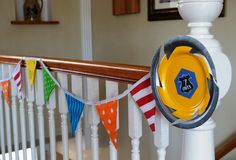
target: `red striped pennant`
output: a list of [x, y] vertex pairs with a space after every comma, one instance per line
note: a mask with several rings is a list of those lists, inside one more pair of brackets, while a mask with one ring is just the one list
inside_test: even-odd
[[22, 97], [22, 81], [21, 70], [21, 66], [22, 65], [18, 64], [14, 72], [12, 78], [13, 76], [13, 80], [15, 81], [17, 87], [18, 93], [18, 97]]
[[132, 96], [136, 103], [139, 107], [143, 113], [145, 117], [146, 118], [150, 128], [154, 133], [155, 129], [155, 124], [156, 108], [156, 104], [152, 91], [150, 80], [150, 74], [147, 75], [134, 84], [134, 87], [130, 92]]

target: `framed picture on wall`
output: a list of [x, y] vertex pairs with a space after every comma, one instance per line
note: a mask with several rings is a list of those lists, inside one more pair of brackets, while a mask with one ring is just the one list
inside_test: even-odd
[[[168, 20], [172, 20], [181, 19], [181, 18], [178, 12], [177, 6], [178, 0], [148, 0], [148, 21], [153, 21]], [[225, 0], [224, 1], [224, 7], [220, 16], [220, 17], [224, 17], [225, 13]]]

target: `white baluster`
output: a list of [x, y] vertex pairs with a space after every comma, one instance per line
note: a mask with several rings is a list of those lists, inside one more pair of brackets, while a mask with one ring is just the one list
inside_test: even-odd
[[[63, 153], [63, 160], [68, 160], [69, 155], [68, 136], [68, 130], [67, 117], [68, 109], [66, 100], [64, 91], [61, 89], [59, 89], [58, 98], [59, 96], [59, 111], [61, 115], [61, 127], [62, 135]], [[59, 72], [57, 75], [59, 83], [60, 83], [62, 88], [67, 89], [68, 87], [68, 81], [67, 74]]]
[[39, 136], [40, 154], [40, 158], [41, 160], [45, 160], [45, 144], [44, 123], [43, 106], [44, 108], [44, 92], [43, 79], [42, 70], [37, 70], [36, 73], [35, 92], [36, 94], [36, 103], [38, 111], [38, 126]]
[[139, 145], [140, 141], [139, 140], [142, 135], [142, 117], [141, 113], [137, 107], [132, 97], [129, 94], [128, 99], [128, 112], [129, 130], [129, 135], [131, 138], [132, 151], [131, 152], [132, 160], [140, 160], [140, 152]]
[[[203, 43], [207, 48], [215, 66], [215, 68], [217, 79], [217, 83], [219, 87], [219, 101], [224, 97], [229, 90], [232, 78], [232, 68], [229, 60], [227, 56], [222, 52], [222, 48], [217, 40], [210, 34], [209, 29], [212, 25], [212, 22], [218, 17], [222, 10], [223, 6], [223, 0], [211, 1], [205, 0], [197, 1], [187, 0], [183, 0], [179, 2], [178, 9], [182, 18], [188, 22], [188, 26], [191, 30], [190, 36], [194, 37]], [[206, 122], [206, 123], [199, 127], [194, 129], [188, 130], [184, 130], [183, 137], [182, 160], [206, 160], [215, 160], [214, 151], [214, 136], [213, 131], [215, 127], [215, 122], [211, 119]]]
[[[9, 160], [13, 159], [12, 158], [12, 143], [11, 136], [12, 138], [11, 133], [11, 122], [10, 107], [12, 106], [8, 106], [7, 102], [5, 101], [7, 100], [4, 100], [5, 112], [6, 126], [7, 140], [8, 150]], [[3, 78], [9, 78], [9, 72], [8, 65], [3, 65], [2, 68], [2, 72]]]
[[[91, 125], [91, 144], [92, 156], [92, 160], [99, 160], [99, 148], [98, 131], [98, 125], [100, 121], [97, 111], [94, 105], [89, 108], [89, 122]], [[99, 81], [96, 79], [91, 78], [87, 78], [87, 82], [88, 100], [91, 101], [98, 101], [99, 99]]]
[[[106, 96], [107, 98], [111, 98], [117, 96], [118, 94], [118, 84], [117, 82], [107, 81], [106, 82]], [[109, 144], [110, 156], [110, 160], [117, 160], [117, 151], [112, 142], [111, 141], [110, 139]], [[119, 106], [117, 109], [117, 131], [119, 128]]]
[[54, 111], [56, 107], [56, 94], [55, 90], [54, 90], [51, 95], [49, 100], [49, 104], [47, 105], [49, 117], [48, 116], [49, 127], [50, 143], [50, 159], [52, 160], [56, 160], [56, 145], [55, 128], [55, 124]]
[[[82, 117], [81, 115], [81, 119], [78, 124], [76, 132], [76, 160], [82, 160], [83, 158], [82, 137], [82, 132], [81, 123]], [[71, 76], [72, 86], [72, 93], [77, 96], [81, 98], [83, 98], [83, 88], [82, 77], [80, 76], [73, 75]]]
[[157, 114], [155, 126], [156, 126], [156, 132], [154, 134], [154, 143], [157, 148], [157, 154], [158, 160], [165, 160], [166, 156], [166, 150], [169, 144], [169, 123], [162, 114], [158, 111], [158, 116]]
[[23, 153], [22, 151], [23, 157], [24, 158], [22, 159], [27, 160], [27, 150], [26, 152], [27, 146], [26, 132], [26, 128], [25, 113], [25, 83], [24, 78], [25, 80], [25, 74], [24, 70], [21, 71], [22, 81], [22, 97], [23, 98], [19, 99], [20, 106], [19, 109], [20, 113], [20, 117], [21, 133], [22, 147]]
[[33, 104], [35, 100], [34, 85], [34, 83], [31, 87], [30, 85], [29, 78], [28, 79], [28, 75], [27, 72], [25, 77], [26, 79], [26, 94], [28, 109], [28, 113], [29, 129], [30, 141], [31, 155], [31, 159], [34, 160], [37, 158], [36, 155], [35, 137], [35, 133], [34, 118], [34, 111], [33, 106], [34, 106]]
[[[1, 138], [1, 142], [0, 140], [1, 144], [1, 148], [2, 160], [5, 160], [5, 132], [4, 117], [4, 109], [3, 105], [4, 107], [3, 102], [2, 88], [0, 85], [0, 90], [1, 88], [0, 93], [0, 124], [1, 130], [0, 129]], [[1, 73], [0, 75], [0, 79], [2, 79], [3, 78]], [[2, 69], [2, 65], [0, 65], [0, 72]]]
[[[14, 146], [15, 156], [15, 160], [18, 160], [19, 158], [19, 149], [18, 132], [18, 111], [17, 111], [18, 109], [16, 105], [17, 89], [16, 83], [15, 83], [13, 79], [11, 81], [11, 95], [12, 117], [13, 125], [14, 141]], [[12, 75], [11, 74], [14, 70], [15, 66], [9, 65], [9, 72], [10, 74], [8, 75]]]

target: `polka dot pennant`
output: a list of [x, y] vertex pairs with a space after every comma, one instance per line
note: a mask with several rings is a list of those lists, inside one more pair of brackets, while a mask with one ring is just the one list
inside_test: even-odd
[[6, 81], [1, 82], [3, 94], [4, 94], [5, 101], [6, 101], [9, 107], [10, 107], [10, 100], [9, 95], [10, 97], [10, 91], [11, 87], [10, 84], [10, 80], [6, 80]]
[[118, 148], [117, 141], [117, 113], [118, 101], [116, 100], [117, 101], [112, 101], [104, 104], [98, 105], [97, 104], [96, 108], [104, 126], [107, 132], [110, 137], [110, 141], [111, 140], [113, 144], [116, 149]]
[[49, 99], [51, 94], [55, 88], [56, 85], [54, 81], [47, 71], [44, 69], [42, 70], [43, 76], [44, 92], [44, 99], [46, 104], [47, 104], [49, 103]]
[[32, 60], [28, 59], [30, 60], [25, 60], [27, 72], [30, 84], [31, 88], [33, 84], [34, 83], [35, 75], [36, 68], [37, 62], [36, 60]]

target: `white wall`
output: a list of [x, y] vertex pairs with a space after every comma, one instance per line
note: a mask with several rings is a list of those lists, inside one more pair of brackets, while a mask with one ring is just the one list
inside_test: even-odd
[[15, 7], [14, 0], [1, 0], [0, 3], [0, 52], [5, 53], [41, 56], [57, 57], [80, 58], [80, 37], [79, 4], [79, 0], [71, 0], [67, 1], [61, 0], [53, 0], [53, 18], [60, 21], [60, 25], [25, 25], [21, 26], [17, 25], [11, 25], [10, 22], [11, 20], [15, 20]]

